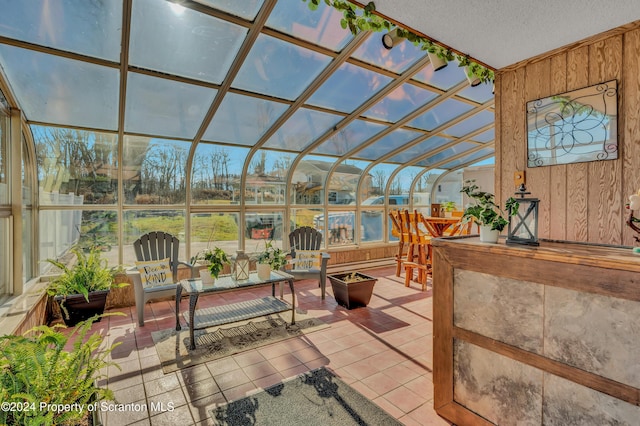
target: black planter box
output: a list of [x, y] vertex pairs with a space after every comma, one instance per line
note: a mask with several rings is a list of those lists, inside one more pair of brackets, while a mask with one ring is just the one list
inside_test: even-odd
[[[62, 296], [56, 296], [55, 299], [59, 304], [63, 304], [68, 313], [68, 319], [64, 309], [60, 308], [65, 325], [71, 327], [82, 321], [86, 320], [94, 316], [103, 314], [106, 303], [106, 300], [109, 290], [102, 290], [89, 293], [89, 302], [87, 302], [84, 296], [80, 294], [66, 296], [66, 298]], [[99, 317], [96, 322], [99, 322], [101, 318]]]
[[329, 275], [328, 277], [330, 281], [335, 298], [338, 303], [348, 309], [351, 309], [356, 307], [367, 306], [371, 298], [374, 286], [377, 279], [356, 271], [356, 275], [363, 279], [362, 281], [348, 282], [343, 281], [354, 273], [348, 273]]

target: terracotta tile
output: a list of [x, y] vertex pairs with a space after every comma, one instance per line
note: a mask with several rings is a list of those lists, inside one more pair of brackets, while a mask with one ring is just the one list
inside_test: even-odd
[[243, 367], [265, 361], [266, 359], [256, 350], [253, 350], [241, 353], [234, 356], [235, 361], [237, 362], [240, 367]]
[[213, 377], [206, 379], [184, 386], [183, 389], [185, 396], [190, 400], [195, 400], [200, 399], [206, 396], [221, 392], [221, 390], [217, 383]]
[[362, 379], [362, 382], [370, 388], [376, 393], [376, 397], [384, 394], [402, 385], [403, 384], [391, 377], [382, 373], [378, 373], [371, 376]]
[[251, 392], [257, 389], [257, 388], [253, 383], [249, 382], [250, 383], [245, 383], [235, 387], [228, 389], [224, 390], [223, 393], [227, 401], [231, 402], [245, 397]]
[[151, 416], [182, 406], [185, 406], [187, 402], [181, 388], [169, 391], [147, 398], [148, 404], [148, 409]]
[[404, 412], [408, 413], [415, 409], [423, 403], [421, 397], [412, 391], [404, 387], [398, 387], [385, 394], [384, 397], [386, 399], [397, 407]]
[[278, 371], [270, 362], [265, 360], [265, 361], [254, 364], [243, 368], [243, 370], [249, 379], [253, 381], [257, 380], [257, 379], [277, 373]]
[[174, 373], [149, 381], [145, 381], [144, 385], [146, 390], [147, 396], [151, 396], [170, 391], [180, 387], [181, 385], [175, 373]]
[[302, 364], [302, 362], [296, 357], [292, 354], [288, 353], [287, 354], [273, 358], [268, 361], [276, 370], [281, 371], [289, 369]]
[[221, 404], [226, 404], [227, 402], [223, 394], [221, 393], [216, 393], [197, 400], [191, 401], [187, 404], [193, 418], [194, 422], [200, 422], [206, 420], [210, 418], [210, 410]]
[[150, 419], [151, 425], [156, 426], [174, 426], [180, 424], [184, 425], [187, 424], [192, 424], [194, 421], [188, 406], [184, 405], [179, 407], [168, 409], [168, 410], [153, 416]]
[[214, 378], [220, 389], [224, 391], [225, 390], [250, 382], [250, 379], [242, 369], [238, 369], [232, 371], [226, 372], [219, 375], [215, 375]]

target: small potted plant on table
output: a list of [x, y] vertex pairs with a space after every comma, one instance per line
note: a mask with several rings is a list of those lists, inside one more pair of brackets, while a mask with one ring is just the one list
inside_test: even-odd
[[257, 273], [260, 280], [268, 280], [272, 270], [280, 270], [287, 262], [287, 253], [274, 245], [272, 240], [265, 242], [265, 248], [263, 252], [259, 253], [256, 259], [257, 264], [256, 265]]
[[[73, 326], [96, 315], [101, 315], [104, 311], [107, 297], [111, 289], [128, 285], [127, 283], [115, 284], [115, 275], [121, 271], [120, 267], [108, 268], [106, 259], [101, 258], [100, 249], [92, 247], [87, 254], [80, 246], [75, 246], [69, 251], [76, 256], [76, 263], [71, 267], [61, 261], [53, 259], [46, 259], [49, 263], [62, 270], [62, 274], [51, 281], [47, 288], [47, 293], [55, 299], [59, 304], [64, 322], [68, 326]], [[100, 317], [95, 321], [100, 321]]]
[[344, 306], [348, 309], [361, 306], [367, 306], [371, 298], [374, 286], [378, 279], [359, 272], [350, 272], [348, 273], [336, 274], [328, 276], [331, 284], [335, 299], [340, 305]]
[[200, 270], [200, 274], [203, 284], [213, 284], [215, 280], [223, 269], [225, 264], [229, 263], [228, 257], [224, 250], [216, 246], [213, 250], [208, 248], [198, 253], [192, 258], [190, 263], [204, 265], [207, 267]]

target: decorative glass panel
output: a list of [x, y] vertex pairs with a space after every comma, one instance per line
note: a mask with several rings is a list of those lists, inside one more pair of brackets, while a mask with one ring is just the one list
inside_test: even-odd
[[157, 204], [183, 204], [185, 200], [186, 166], [190, 143], [186, 142], [136, 136], [125, 136], [123, 150], [123, 166], [125, 203], [130, 204]]
[[139, 66], [145, 68], [219, 84], [223, 81], [247, 33], [248, 29], [205, 14], [196, 12], [174, 3], [166, 1], [146, 0], [137, 0], [133, 2], [129, 60], [130, 65]]
[[234, 81], [233, 87], [289, 100], [295, 100], [302, 92], [320, 73], [330, 62], [331, 58], [311, 50], [262, 34], [257, 39]]
[[409, 42], [401, 42], [389, 50], [384, 47], [381, 40], [384, 33], [372, 32], [366, 41], [356, 50], [352, 56], [357, 59], [393, 72], [400, 73], [407, 69], [420, 58], [426, 55], [426, 52]]
[[403, 129], [396, 129], [373, 144], [366, 147], [360, 151], [359, 151], [353, 156], [362, 159], [376, 160], [382, 156], [404, 145], [411, 140], [423, 134]]
[[39, 185], [40, 205], [116, 204], [117, 199], [117, 139], [117, 135], [84, 130], [32, 125], [31, 129], [35, 144]]
[[585, 88], [533, 101], [527, 103], [528, 159], [528, 166], [532, 167], [602, 160], [618, 159], [617, 124], [617, 81], [613, 80]]
[[190, 256], [194, 256], [199, 252], [208, 248], [211, 249], [218, 247], [222, 249], [229, 255], [234, 254], [239, 248], [239, 213], [195, 213], [191, 214], [191, 247]]
[[244, 145], [254, 145], [266, 131], [288, 108], [287, 104], [231, 93], [227, 93], [205, 133], [202, 139], [217, 142], [227, 142]]
[[313, 152], [314, 154], [343, 155], [352, 150], [376, 134], [388, 127], [385, 125], [363, 120], [355, 120], [350, 123], [317, 147]]
[[411, 84], [406, 83], [394, 90], [382, 100], [376, 104], [370, 109], [361, 115], [386, 121], [394, 123], [416, 109], [424, 105], [429, 101], [435, 98], [436, 94], [427, 90], [423, 89]]
[[353, 37], [348, 29], [342, 29], [340, 22], [343, 16], [341, 12], [320, 1], [317, 10], [311, 11], [306, 3], [302, 2], [279, 1], [274, 8], [269, 17], [266, 26], [320, 46], [339, 52]]
[[28, 120], [56, 124], [112, 130], [116, 130], [118, 116], [119, 70], [89, 63], [0, 44], [0, 62]]
[[240, 178], [245, 160], [250, 149], [203, 143], [199, 143], [193, 158], [191, 187], [192, 204], [222, 205], [239, 204], [240, 200]]
[[3, 0], [0, 4], [0, 35], [44, 46], [119, 62], [120, 56], [122, 17], [122, 1], [91, 1], [81, 0], [63, 1], [33, 0], [23, 1]]
[[310, 144], [338, 123], [342, 118], [341, 116], [303, 108], [301, 108], [292, 115], [264, 145], [266, 147], [300, 151]]
[[426, 130], [431, 131], [470, 110], [473, 109], [473, 106], [453, 99], [448, 99], [411, 121], [406, 125]]
[[180, 240], [178, 259], [186, 259], [185, 240], [185, 210], [129, 210], [124, 212], [123, 231], [124, 229], [123, 254], [123, 258], [126, 264], [133, 264], [136, 258], [133, 246], [134, 241], [144, 234], [149, 232], [161, 230], [175, 236]]
[[128, 77], [125, 123], [125, 131], [153, 135], [192, 139], [201, 125], [204, 117], [210, 106], [216, 94], [216, 90], [165, 79], [129, 72]]
[[238, 16], [247, 20], [252, 21], [254, 20], [263, 3], [263, 0], [245, 0], [241, 1], [235, 0], [194, 0], [197, 2], [207, 6], [227, 12], [233, 15]]
[[[253, 156], [249, 165], [244, 191], [245, 203], [250, 204], [277, 204], [281, 205], [285, 203], [286, 191], [286, 182], [287, 176], [296, 155], [276, 151], [266, 150], [259, 150]], [[238, 185], [237, 191], [242, 190]]]
[[348, 63], [344, 63], [338, 68], [308, 100], [309, 104], [323, 107], [347, 113], [350, 113], [385, 86], [391, 81], [391, 78], [355, 65]]
[[444, 134], [456, 137], [462, 137], [474, 131], [483, 127], [494, 123], [494, 115], [492, 111], [487, 111], [485, 110], [478, 113], [451, 127], [443, 131]]
[[441, 146], [450, 142], [450, 140], [439, 136], [433, 136], [418, 144], [399, 153], [388, 160], [390, 162], [405, 163], [415, 159]]

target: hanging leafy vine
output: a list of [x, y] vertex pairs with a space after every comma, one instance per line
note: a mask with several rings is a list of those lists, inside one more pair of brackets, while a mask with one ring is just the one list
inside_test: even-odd
[[[390, 31], [395, 28], [393, 24], [374, 13], [376, 9], [373, 1], [369, 2], [363, 9], [345, 0], [323, 0], [325, 4], [343, 13], [343, 17], [341, 20], [341, 25], [343, 29], [349, 29], [352, 34], [356, 35], [361, 31], [371, 31], [375, 32]], [[470, 60], [468, 56], [458, 54], [434, 43], [428, 39], [403, 28], [397, 27], [397, 34], [424, 50], [430, 53], [436, 54], [440, 58], [450, 61], [457, 60], [460, 67], [466, 67], [470, 77], [475, 76], [479, 78], [483, 83], [492, 83], [494, 79], [494, 72], [491, 70], [477, 63]], [[321, 0], [301, 0], [306, 3], [311, 10], [316, 10]]]

